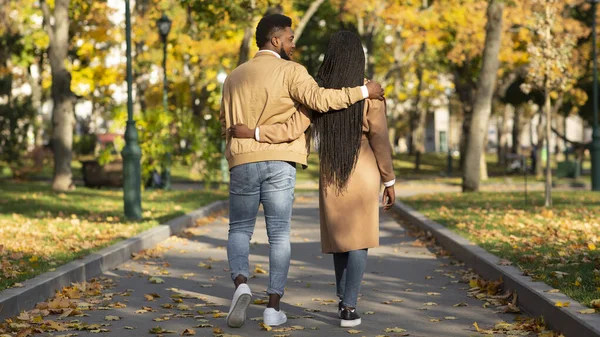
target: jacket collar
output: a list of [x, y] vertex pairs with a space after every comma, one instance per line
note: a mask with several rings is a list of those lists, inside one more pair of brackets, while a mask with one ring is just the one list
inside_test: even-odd
[[263, 49], [265, 50], [259, 50], [256, 54], [256, 56], [262, 55], [266, 55], [271, 54], [277, 57], [277, 58], [281, 58], [281, 56], [277, 53], [271, 50]]

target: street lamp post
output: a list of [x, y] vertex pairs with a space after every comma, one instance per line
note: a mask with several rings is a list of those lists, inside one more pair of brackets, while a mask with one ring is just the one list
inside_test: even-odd
[[593, 22], [592, 26], [593, 36], [593, 79], [593, 113], [594, 119], [591, 148], [592, 170], [592, 191], [600, 191], [600, 130], [598, 116], [598, 79], [597, 50], [596, 39], [597, 35], [596, 28], [597, 5], [600, 0], [591, 0], [592, 4]]
[[452, 151], [450, 146], [450, 142], [451, 120], [451, 102], [452, 94], [453, 92], [451, 88], [446, 88], [445, 92], [447, 97], [448, 103], [448, 108], [447, 106], [448, 114], [448, 126], [446, 139], [447, 153], [447, 175], [449, 178], [452, 174]]
[[[162, 17], [157, 21], [157, 24], [163, 45], [163, 65], [162, 63], [163, 71], [163, 102], [164, 112], [168, 114], [168, 94], [167, 65], [167, 38], [171, 28], [172, 21], [163, 13]], [[166, 161], [163, 165], [161, 181], [163, 189], [169, 189], [171, 185], [171, 176], [170, 172], [171, 168], [171, 154], [169, 150], [166, 156]]]
[[124, 210], [125, 216], [129, 219], [141, 219], [142, 215], [141, 202], [141, 169], [140, 165], [141, 151], [138, 141], [138, 134], [135, 121], [133, 119], [132, 76], [131, 36], [130, 0], [125, 0], [126, 10], [126, 31], [127, 83], [128, 97], [127, 104], [128, 118], [126, 126], [125, 137], [126, 143], [122, 151], [123, 161], [123, 177], [124, 181], [123, 185], [124, 195]]
[[[225, 140], [222, 139], [221, 142], [221, 155], [222, 153], [220, 165], [222, 177], [222, 182], [226, 184], [229, 180], [228, 169], [228, 165], [227, 161], [225, 157], [225, 149], [226, 145]], [[220, 85], [221, 103], [222, 101], [223, 89], [223, 85], [227, 77], [227, 74], [222, 68], [217, 75], [217, 80]]]

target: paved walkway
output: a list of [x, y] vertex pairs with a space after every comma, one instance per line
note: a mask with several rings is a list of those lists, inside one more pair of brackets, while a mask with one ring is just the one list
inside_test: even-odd
[[[159, 247], [128, 261], [103, 276], [113, 279], [115, 286], [107, 290], [103, 304], [112, 309], [85, 311], [90, 316], [79, 319], [83, 322], [96, 324], [109, 323], [108, 332], [96, 334], [85, 331], [78, 332], [79, 336], [147, 336], [149, 329], [159, 326], [181, 335], [185, 329], [194, 329], [196, 336], [213, 336], [215, 332], [243, 336], [348, 336], [348, 329], [339, 328], [336, 316], [337, 305], [331, 256], [320, 254], [318, 215], [318, 201], [316, 196], [297, 196], [292, 223], [292, 264], [282, 308], [290, 318], [287, 324], [270, 332], [262, 330], [256, 318], [261, 318], [264, 304], [252, 304], [248, 311], [248, 320], [240, 330], [226, 327], [225, 316], [234, 289], [229, 277], [225, 248], [228, 228], [226, 215], [218, 216], [162, 243]], [[381, 247], [370, 250], [368, 264], [358, 308], [364, 319], [357, 336], [400, 336], [457, 337], [479, 335], [472, 326], [475, 321], [482, 327], [489, 327], [503, 319], [511, 322], [514, 316], [494, 313], [494, 309], [481, 308], [483, 302], [467, 296], [468, 284], [457, 282], [465, 271], [450, 258], [439, 258], [408, 234], [406, 229], [397, 223], [390, 213], [384, 213], [381, 218]], [[264, 301], [268, 275], [260, 273], [261, 269], [268, 270], [268, 245], [262, 213], [258, 220], [251, 248], [250, 263], [254, 274], [249, 283], [254, 293], [253, 300]], [[175, 303], [170, 297], [180, 293], [187, 294], [181, 303]], [[404, 328], [407, 333], [385, 332], [386, 328]], [[158, 276], [164, 283], [154, 284], [149, 281], [149, 276]], [[105, 321], [107, 315], [123, 317], [117, 321]], [[127, 306], [118, 309], [117, 301]], [[453, 306], [464, 302], [468, 306]]]

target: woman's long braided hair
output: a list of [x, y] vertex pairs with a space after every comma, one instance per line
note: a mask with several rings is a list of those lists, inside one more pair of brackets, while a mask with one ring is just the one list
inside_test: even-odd
[[[360, 101], [346, 109], [313, 114], [313, 134], [316, 140], [320, 162], [320, 171], [324, 187], [334, 184], [338, 192], [342, 192], [357, 162], [361, 144], [364, 101]], [[337, 89], [360, 86], [364, 85], [365, 67], [365, 56], [361, 42], [357, 35], [348, 31], [340, 31], [331, 36], [323, 61], [316, 78], [321, 87]]]

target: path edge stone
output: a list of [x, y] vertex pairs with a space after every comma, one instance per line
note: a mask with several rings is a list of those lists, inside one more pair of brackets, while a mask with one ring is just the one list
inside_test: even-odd
[[214, 212], [226, 209], [229, 200], [219, 200], [207, 205], [143, 232], [137, 235], [100, 250], [85, 257], [68, 263], [57, 268], [53, 271], [47, 272], [25, 281], [22, 288], [10, 288], [0, 292], [0, 319], [5, 319], [17, 315], [24, 310], [32, 310], [37, 303], [47, 300], [58, 290], [75, 282], [81, 282], [99, 275], [113, 268], [130, 259], [132, 253], [153, 247], [157, 244], [193, 225], [199, 219], [207, 216]]
[[[490, 253], [456, 233], [438, 223], [433, 221], [414, 209], [400, 201], [396, 201], [393, 208], [411, 224], [431, 233], [440, 245], [479, 274], [486, 279], [498, 279], [502, 277], [505, 290], [517, 291], [518, 297], [518, 306], [532, 316], [537, 317], [542, 316], [549, 327], [558, 332], [562, 333], [567, 337], [600, 337], [600, 314], [581, 314], [577, 311], [588, 308], [561, 293], [547, 293], [553, 288], [542, 282], [534, 282], [529, 276], [525, 276], [517, 267], [499, 265], [500, 258]], [[558, 307], [554, 305], [557, 301], [570, 303], [569, 307]]]

